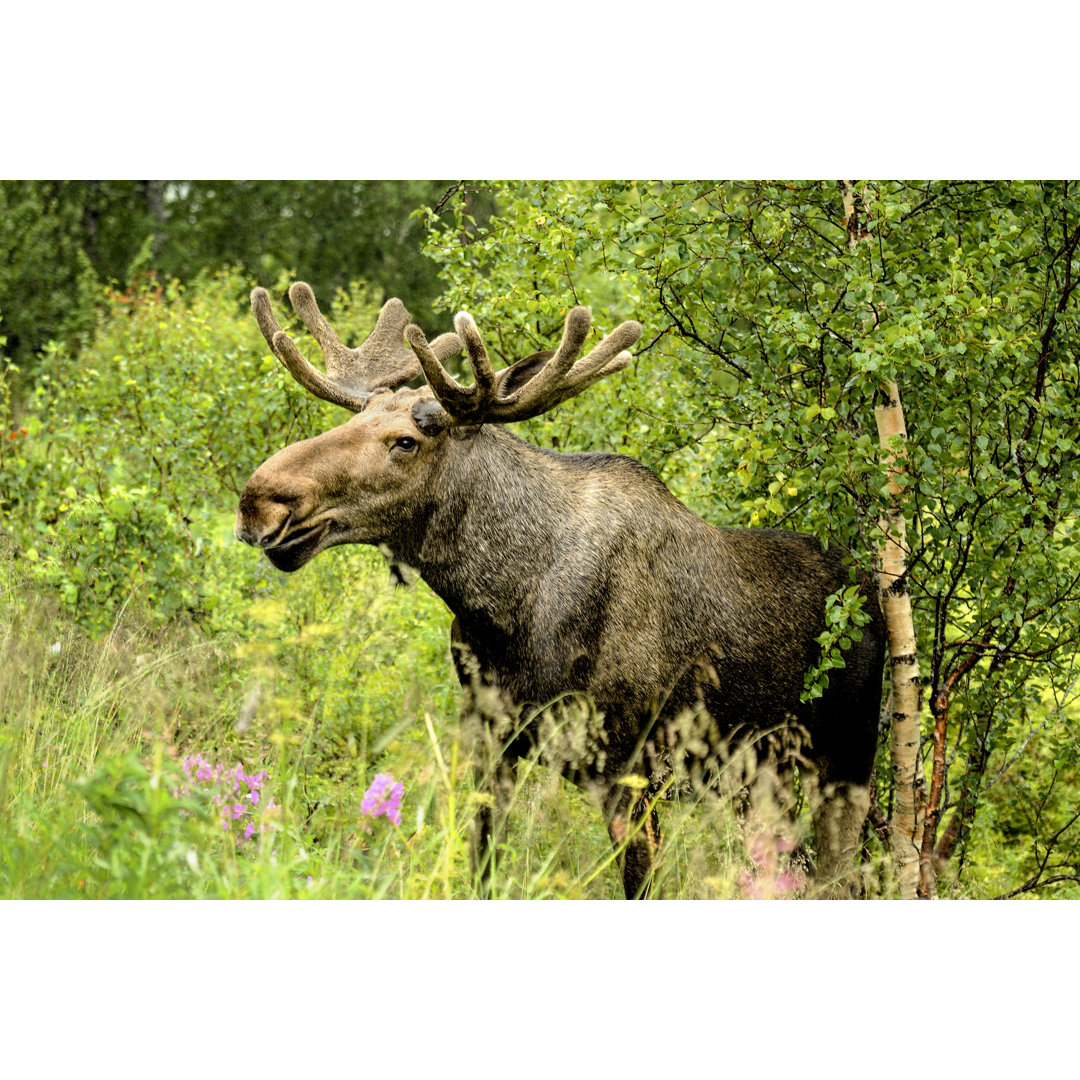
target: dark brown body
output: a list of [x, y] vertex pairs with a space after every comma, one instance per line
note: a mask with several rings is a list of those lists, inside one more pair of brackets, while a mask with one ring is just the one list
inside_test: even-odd
[[[816, 704], [799, 704], [804, 674], [818, 656], [814, 639], [824, 628], [825, 597], [851, 582], [839, 548], [822, 551], [818, 540], [787, 531], [715, 529], [678, 502], [652, 472], [632, 459], [609, 454], [557, 454], [526, 444], [495, 424], [425, 436], [415, 424], [410, 428], [428, 451], [422, 480], [366, 540], [388, 546], [396, 558], [416, 568], [454, 613], [455, 652], [476, 747], [504, 757], [503, 767], [480, 769], [501, 801], [480, 821], [477, 860], [483, 866], [490, 857], [491, 834], [513, 784], [506, 763], [542, 748], [542, 707], [576, 697], [591, 704], [601, 723], [566, 761], [565, 739], [555, 738], [541, 755], [597, 797], [617, 842], [642, 814], [653, 814], [648, 798], [674, 779], [685, 781], [715, 768], [722, 743], [795, 724], [809, 736], [807, 755], [830, 798], [818, 819], [837, 839], [818, 835], [818, 871], [840, 874], [865, 816], [865, 797], [875, 750], [883, 661], [883, 634], [875, 596], [871, 598], [872, 622]], [[282, 451], [291, 475], [315, 475], [345, 431], [368, 416], [374, 427], [380, 405], [396, 418], [411, 418], [410, 390], [382, 397], [347, 426]], [[654, 821], [631, 836], [623, 875], [628, 896], [646, 888], [656, 827]], [[252, 477], [241, 501], [240, 522], [259, 517], [263, 469], [274, 478], [281, 507], [281, 464], [275, 456]], [[686, 723], [707, 737], [707, 754], [688, 752]], [[355, 513], [363, 513], [362, 485], [340, 476]], [[618, 779], [644, 773], [651, 782], [644, 795]], [[293, 553], [267, 551], [282, 569], [295, 569]]]

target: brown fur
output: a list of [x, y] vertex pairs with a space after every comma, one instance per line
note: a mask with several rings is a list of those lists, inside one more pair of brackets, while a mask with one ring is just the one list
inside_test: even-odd
[[[427, 388], [376, 395], [363, 413], [324, 435], [286, 447], [256, 470], [243, 492], [236, 526], [239, 538], [264, 547], [274, 565], [291, 572], [331, 545], [354, 542], [386, 545], [395, 558], [416, 568], [455, 613], [456, 654], [470, 712], [482, 719], [477, 745], [491, 740], [493, 754], [530, 713], [566, 694], [583, 695], [602, 718], [601, 736], [575, 760], [551, 761], [596, 794], [610, 820], [633, 814], [632, 790], [616, 783], [625, 774], [647, 771], [643, 743], [649, 739], [663, 761], [651, 770], [655, 788], [672, 768], [692, 778], [696, 764], [705, 769], [722, 740], [794, 722], [807, 730], [820, 785], [866, 788], [874, 753], [882, 652], [878, 618], [815, 707], [798, 703], [804, 673], [815, 658], [826, 596], [849, 581], [841, 552], [791, 532], [714, 529], [686, 509], [641, 464], [617, 455], [551, 453], [526, 444], [496, 425], [424, 433], [413, 416], [431, 396]], [[864, 815], [847, 810], [853, 799], [842, 792], [828, 804], [843, 808], [842, 820], [818, 828], [819, 870], [832, 875], [846, 871]], [[627, 893], [632, 896], [646, 888], [657, 828], [650, 810], [650, 825], [631, 840], [626, 859]], [[535, 722], [510, 741], [509, 758], [532, 751], [540, 725]], [[679, 727], [701, 711], [704, 751]], [[480, 862], [490, 856], [490, 835], [480, 836]]]

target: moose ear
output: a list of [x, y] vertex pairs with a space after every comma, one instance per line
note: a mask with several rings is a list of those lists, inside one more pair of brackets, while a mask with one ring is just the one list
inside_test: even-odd
[[536, 353], [519, 360], [509, 367], [499, 372], [496, 378], [497, 390], [499, 397], [504, 398], [509, 396], [530, 381], [543, 367], [546, 362], [554, 355], [554, 351], [549, 350]]
[[437, 435], [448, 427], [450, 423], [450, 417], [436, 399], [424, 399], [416, 402], [412, 407], [411, 414], [413, 419], [420, 431], [427, 436], [432, 437]]

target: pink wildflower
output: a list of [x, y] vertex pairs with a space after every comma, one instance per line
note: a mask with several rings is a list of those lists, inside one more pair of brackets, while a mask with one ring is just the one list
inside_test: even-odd
[[377, 774], [365, 795], [361, 807], [361, 813], [372, 818], [384, 815], [396, 826], [400, 826], [401, 822], [400, 806], [404, 791], [403, 783], [395, 783], [392, 774]]
[[754, 866], [753, 870], [744, 871], [738, 875], [738, 883], [744, 896], [750, 899], [777, 899], [797, 893], [805, 883], [805, 876], [781, 864], [780, 856], [794, 851], [796, 846], [790, 837], [760, 831], [751, 841], [748, 853]]
[[[233, 767], [213, 764], [201, 754], [187, 755], [182, 762], [185, 775], [197, 781], [219, 811], [222, 829], [233, 837], [238, 845], [256, 835], [262, 830], [260, 820], [252, 820], [258, 810], [273, 810], [276, 805], [272, 798], [260, 808], [260, 787], [270, 774], [265, 770], [251, 776], [245, 773], [241, 763]], [[177, 796], [188, 796], [191, 790], [185, 786], [174, 792]], [[231, 782], [232, 792], [231, 801], [227, 792]]]

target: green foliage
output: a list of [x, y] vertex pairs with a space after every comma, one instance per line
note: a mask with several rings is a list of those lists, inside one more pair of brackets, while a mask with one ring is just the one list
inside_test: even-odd
[[80, 241], [85, 205], [71, 185], [62, 182], [0, 181], [0, 297], [7, 327], [9, 349], [23, 367], [31, 365], [36, 352], [51, 338], [63, 338], [83, 327], [94, 310], [81, 288], [87, 281], [88, 259]]
[[310, 283], [318, 296], [329, 297], [360, 273], [378, 291], [402, 298], [416, 319], [429, 320], [438, 285], [431, 264], [418, 256], [423, 227], [409, 216], [420, 203], [437, 201], [450, 185], [445, 181], [167, 181], [164, 197], [168, 213], [158, 269], [188, 281], [197, 274], [228, 264], [241, 264], [264, 281], [273, 280], [292, 267], [303, 267], [302, 278]]
[[[159, 619], [181, 614], [203, 619], [222, 606], [209, 570], [231, 537], [223, 508], [233, 505], [247, 476], [272, 447], [314, 433], [343, 414], [300, 393], [279, 376], [279, 366], [270, 354], [251, 347], [251, 320], [240, 313], [239, 302], [251, 286], [237, 272], [199, 280], [188, 290], [174, 281], [163, 287], [150, 282], [129, 291], [109, 290], [106, 316], [94, 341], [75, 354], [53, 343], [29, 404], [32, 409], [18, 438], [0, 445], [0, 520], [34, 566], [34, 572], [89, 629], [105, 630], [134, 595]], [[348, 318], [374, 319], [375, 306], [360, 292], [348, 305]]]
[[[715, 524], [790, 526], [845, 544], [867, 570], [881, 545], [880, 516], [888, 498], [873, 411], [889, 378], [900, 382], [909, 437], [900, 482], [909, 531], [912, 598], [928, 702], [963, 669], [962, 690], [952, 691], [944, 800], [958, 824], [950, 843], [967, 836], [991, 776], [1019, 760], [1013, 720], [1021, 709], [1041, 713], [1044, 694], [1065, 695], [1077, 648], [1075, 609], [1080, 572], [1076, 527], [1080, 482], [1080, 400], [1076, 378], [1080, 218], [1075, 183], [865, 183], [846, 193], [837, 182], [612, 182], [594, 183], [492, 183], [499, 211], [486, 226], [471, 220], [464, 208], [429, 223], [429, 253], [441, 264], [448, 306], [470, 308], [508, 361], [557, 338], [563, 313], [574, 303], [590, 303], [603, 326], [632, 315], [646, 327], [633, 370], [532, 425], [534, 436], [560, 446], [627, 449], [655, 468], [678, 495]], [[1055, 778], [1056, 787], [1077, 793], [1080, 779], [1070, 765]], [[825, 663], [843, 636], [842, 621], [827, 633]], [[929, 774], [932, 724], [926, 715], [924, 754]], [[808, 695], [827, 668], [808, 673]]]
[[93, 774], [73, 784], [93, 812], [96, 820], [86, 827], [86, 842], [92, 854], [87, 869], [97, 878], [105, 896], [147, 899], [190, 895], [199, 866], [198, 854], [202, 831], [209, 817], [207, 799], [194, 796], [179, 797], [174, 793], [184, 781], [184, 772], [164, 758], [159, 747], [154, 761], [148, 766], [134, 749], [119, 757], [104, 759]]
[[820, 660], [809, 668], [804, 678], [804, 689], [800, 700], [809, 701], [821, 697], [829, 684], [828, 671], [844, 667], [843, 653], [854, 643], [862, 640], [862, 626], [869, 624], [871, 616], [865, 609], [865, 597], [858, 586], [852, 585], [827, 597], [825, 603], [825, 616], [826, 630], [815, 639], [821, 650]]
[[418, 252], [423, 226], [409, 215], [420, 202], [436, 202], [449, 185], [440, 181], [158, 181], [0, 181], [0, 294], [7, 312], [11, 355], [27, 373], [37, 369], [39, 352], [52, 340], [73, 349], [89, 340], [101, 308], [100, 283], [137, 284], [152, 276], [191, 283], [198, 277], [238, 264], [265, 286], [297, 266], [319, 296], [328, 298], [360, 273], [379, 291], [402, 297], [416, 317], [428, 322], [437, 287], [434, 269]]
[[[395, 589], [374, 550], [339, 547], [288, 577], [231, 538], [236, 497], [251, 470], [277, 448], [340, 422], [345, 414], [302, 393], [268, 353], [245, 308], [254, 277], [280, 296], [298, 266], [350, 344], [371, 328], [381, 296], [349, 278], [393, 250], [390, 285], [429, 330], [421, 293], [437, 268], [446, 310], [471, 310], [495, 359], [508, 363], [556, 341], [569, 305], [591, 305], [598, 335], [630, 316], [646, 327], [633, 367], [519, 429], [529, 439], [562, 449], [617, 450], [643, 459], [695, 510], [717, 524], [795, 527], [847, 545], [863, 570], [879, 548], [885, 477], [872, 414], [886, 377], [900, 381], [909, 433], [901, 482], [911, 548], [911, 587], [927, 701], [949, 687], [941, 836], [951, 838], [939, 890], [958, 896], [1076, 894], [1078, 536], [1080, 421], [1075, 358], [1079, 219], [1071, 184], [857, 184], [851, 217], [835, 183], [477, 183], [397, 232], [371, 189], [220, 188], [196, 183], [170, 194], [175, 235], [161, 232], [144, 187], [0, 184], [0, 250], [21, 250], [0, 269], [0, 295], [9, 347], [0, 364], [0, 890], [6, 896], [469, 896], [468, 825], [476, 805], [471, 764], [456, 735], [458, 690], [447, 648], [448, 612], [423, 584]], [[592, 806], [561, 780], [526, 762], [495, 891], [503, 897], [618, 896], [612, 852]], [[666, 839], [660, 870], [667, 896], [733, 896], [771, 887], [750, 833], [723, 807], [687, 807], [676, 800], [661, 809]], [[271, 773], [280, 815], [268, 842], [237, 850], [214, 821], [172, 794], [176, 760], [195, 752]], [[829, 599], [819, 662], [806, 676], [806, 699], [818, 695], [867, 618], [851, 588]], [[359, 802], [376, 771], [405, 783], [402, 827], [364, 821]], [[359, 216], [376, 222], [380, 238], [352, 257], [350, 233], [321, 223]], [[870, 893], [892, 889], [876, 837], [866, 837]], [[409, 230], [425, 225], [430, 266], [412, 278]], [[293, 221], [289, 243], [260, 243], [260, 220]], [[239, 269], [197, 274], [219, 258], [231, 230]], [[883, 754], [876, 800], [887, 812], [892, 784]], [[931, 715], [924, 717], [924, 768], [932, 768]], [[97, 216], [97, 252], [89, 252], [83, 225]], [[319, 354], [295, 322], [286, 325], [308, 355]], [[398, 209], [434, 190], [400, 189]], [[122, 215], [137, 195], [147, 214]], [[36, 373], [21, 361], [39, 351]]]

